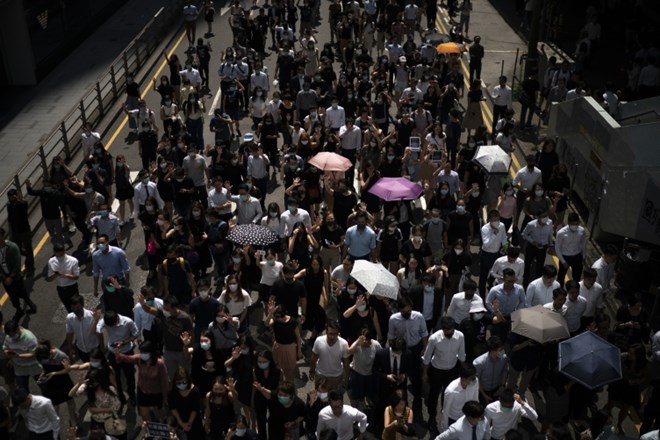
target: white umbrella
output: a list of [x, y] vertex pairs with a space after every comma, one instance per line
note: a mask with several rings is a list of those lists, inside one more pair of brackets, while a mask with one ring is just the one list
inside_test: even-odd
[[486, 173], [493, 174], [508, 174], [511, 163], [511, 156], [498, 145], [483, 145], [478, 147], [474, 157], [473, 161], [483, 168]]
[[362, 285], [369, 293], [389, 298], [395, 300], [397, 299], [400, 285], [397, 277], [388, 270], [381, 264], [377, 264], [366, 260], [356, 260], [350, 275]]
[[518, 309], [511, 314], [511, 332], [522, 335], [537, 342], [542, 343], [564, 339], [570, 336], [567, 323], [565, 319], [561, 314], [546, 308], [540, 305], [534, 307]]

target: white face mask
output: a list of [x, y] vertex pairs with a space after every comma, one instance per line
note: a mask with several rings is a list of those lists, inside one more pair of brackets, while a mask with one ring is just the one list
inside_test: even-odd
[[498, 229], [500, 225], [500, 221], [499, 220], [495, 220], [495, 221], [490, 222], [491, 226], [496, 229]]
[[463, 253], [463, 249], [457, 248], [458, 249], [454, 249], [454, 250], [457, 255], [461, 255]]
[[209, 291], [207, 290], [201, 290], [197, 293], [199, 293], [200, 298], [204, 299], [208, 297], [209, 295]]

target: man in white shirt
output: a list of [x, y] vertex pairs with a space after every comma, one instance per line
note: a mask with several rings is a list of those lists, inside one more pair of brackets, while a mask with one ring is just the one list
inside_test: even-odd
[[14, 407], [18, 408], [19, 413], [23, 416], [28, 431], [30, 439], [44, 440], [52, 435], [53, 440], [59, 440], [60, 423], [60, 419], [50, 399], [37, 395], [33, 395], [23, 388], [17, 388], [12, 394], [12, 402]]
[[[339, 336], [339, 323], [335, 321], [329, 321], [326, 325], [326, 333], [316, 338], [312, 350], [312, 354], [310, 362], [309, 376], [310, 380], [314, 380], [317, 387], [320, 379], [325, 379], [326, 388], [332, 390], [340, 390], [341, 395], [345, 391], [348, 385], [348, 380], [350, 369], [350, 355], [348, 351], [349, 346], [347, 341]], [[318, 369], [318, 375], [315, 373]]]
[[476, 400], [466, 402], [462, 409], [463, 416], [459, 418], [456, 422], [451, 425], [443, 432], [434, 439], [436, 440], [490, 440], [490, 429], [484, 415], [484, 406]]
[[84, 307], [84, 298], [79, 295], [75, 295], [70, 300], [71, 311], [66, 318], [66, 341], [72, 358], [75, 352], [82, 362], [88, 362], [90, 353], [95, 349], [99, 348], [100, 342], [99, 336], [95, 332], [97, 322], [93, 312]]
[[527, 287], [530, 281], [532, 274], [532, 270], [535, 275], [542, 273], [549, 247], [553, 245], [554, 238], [552, 221], [548, 218], [547, 213], [529, 222], [522, 231], [522, 238], [526, 241], [525, 258], [523, 281], [523, 286]]
[[[264, 96], [269, 90], [269, 77], [267, 73], [263, 71], [262, 63], [256, 63], [254, 71], [250, 76], [249, 92], [252, 93], [255, 89], [259, 87], [264, 91]], [[278, 123], [279, 121], [273, 121]]]
[[454, 380], [448, 385], [444, 391], [443, 416], [443, 427], [447, 428], [461, 417], [463, 405], [469, 401], [478, 400], [479, 392], [479, 388], [478, 379], [476, 375], [476, 368], [470, 363], [461, 364], [459, 377]]
[[493, 265], [502, 252], [503, 247], [507, 239], [506, 227], [500, 221], [499, 211], [495, 209], [489, 212], [488, 217], [488, 223], [481, 227], [481, 242], [480, 263], [479, 292], [481, 296], [485, 298], [487, 279]]
[[332, 99], [331, 106], [326, 109], [325, 120], [325, 127], [330, 129], [336, 132], [346, 123], [346, 117], [344, 108], [338, 104], [338, 100], [336, 97]]
[[88, 122], [84, 124], [83, 129], [81, 136], [82, 149], [84, 154], [84, 161], [86, 161], [92, 154], [94, 146], [101, 141], [100, 133], [92, 131], [92, 124]]
[[231, 200], [236, 203], [236, 210], [237, 224], [247, 224], [251, 223], [258, 224], [261, 220], [263, 213], [259, 199], [253, 197], [249, 194], [249, 190], [246, 184], [240, 184], [238, 188], [238, 195], [229, 196]]
[[499, 79], [499, 84], [493, 88], [491, 95], [493, 102], [493, 127], [503, 114], [508, 110], [512, 109], [512, 89], [507, 84], [507, 77], [502, 75]]
[[194, 5], [192, 1], [188, 1], [183, 9], [183, 14], [186, 36], [191, 46], [195, 43], [196, 30], [196, 22], [199, 12], [197, 6]]
[[446, 311], [446, 316], [451, 317], [455, 322], [460, 324], [463, 320], [469, 317], [470, 309], [475, 305], [484, 305], [482, 297], [478, 295], [475, 295], [477, 288], [477, 284], [471, 279], [466, 279], [463, 284], [464, 291], [454, 294]]
[[582, 327], [584, 328], [592, 322], [596, 314], [600, 313], [604, 308], [605, 306], [603, 302], [603, 288], [596, 280], [597, 275], [595, 270], [590, 268], [585, 268], [583, 272], [583, 280], [579, 283], [580, 287], [579, 295], [585, 299], [587, 303], [587, 305], [582, 318]]
[[66, 254], [64, 245], [60, 243], [54, 243], [53, 248], [54, 256], [48, 260], [48, 274], [46, 278], [47, 281], [56, 281], [56, 287], [58, 295], [61, 301], [68, 313], [72, 312], [71, 305], [71, 298], [79, 293], [78, 286], [78, 282], [80, 271], [78, 259], [70, 255]]
[[611, 282], [614, 275], [615, 264], [618, 257], [618, 248], [614, 245], [610, 244], [605, 246], [604, 252], [602, 256], [592, 264], [591, 268], [595, 270], [597, 274], [596, 282], [601, 285], [603, 292], [603, 296], [610, 292]]
[[96, 228], [97, 236], [107, 235], [110, 246], [120, 247], [121, 237], [121, 226], [118, 218], [114, 214], [109, 211], [108, 205], [104, 203], [101, 206], [100, 204], [98, 214], [90, 218], [89, 223]]
[[449, 187], [449, 193], [451, 196], [458, 195], [460, 191], [460, 177], [458, 173], [452, 169], [452, 165], [450, 161], [448, 161], [433, 174], [437, 174], [437, 187], [441, 187], [442, 183], [447, 183]]
[[524, 272], [524, 260], [519, 257], [520, 253], [520, 248], [516, 246], [509, 246], [507, 250], [507, 255], [498, 258], [493, 265], [490, 274], [493, 279], [493, 285], [501, 284], [503, 280], [503, 269], [510, 268], [516, 273], [516, 283], [522, 284]]
[[533, 155], [527, 155], [526, 160], [527, 166], [519, 169], [512, 182], [513, 186], [517, 188], [517, 209], [518, 215], [522, 211], [525, 200], [531, 193], [534, 184], [538, 183], [542, 183], [542, 173], [540, 169], [536, 168], [536, 157]]
[[269, 169], [270, 161], [267, 155], [263, 153], [263, 149], [255, 144], [252, 148], [248, 157], [247, 170], [247, 176], [251, 177], [253, 183], [259, 190], [261, 194], [262, 211], [264, 208], [264, 203], [267, 193], [267, 187], [269, 175]]
[[215, 210], [223, 221], [228, 222], [233, 215], [231, 210], [232, 204], [228, 190], [224, 187], [224, 183], [221, 177], [217, 177], [213, 179], [212, 187], [208, 194], [208, 199], [207, 201], [209, 209]]
[[151, 181], [148, 170], [141, 170], [138, 174], [139, 183], [135, 187], [134, 203], [140, 213], [144, 212], [146, 209], [146, 200], [152, 197], [156, 200], [158, 206], [153, 209], [164, 208], [164, 203], [160, 196], [156, 183]]
[[339, 135], [341, 142], [341, 155], [349, 159], [354, 166], [345, 172], [345, 177], [349, 182], [353, 182], [354, 174], [354, 169], [356, 162], [356, 156], [362, 145], [362, 132], [359, 127], [355, 126], [353, 118], [347, 118], [345, 124], [339, 130]]
[[580, 280], [583, 267], [583, 261], [586, 254], [586, 248], [587, 236], [586, 231], [583, 227], [579, 225], [579, 217], [577, 213], [570, 213], [568, 216], [568, 225], [563, 227], [557, 232], [555, 242], [555, 252], [559, 260], [558, 283], [563, 287], [569, 267], [571, 269], [572, 279]]
[[295, 224], [301, 221], [306, 229], [311, 228], [311, 218], [309, 212], [299, 207], [299, 201], [294, 198], [289, 198], [287, 201], [287, 210], [280, 215], [280, 230], [279, 234], [281, 238], [289, 238], [293, 233]]
[[179, 72], [182, 80], [187, 79], [191, 84], [194, 87], [198, 90], [200, 89], [202, 83], [202, 79], [198, 69], [193, 68], [192, 64], [187, 64], [185, 69]]
[[566, 310], [564, 314], [571, 337], [579, 333], [581, 329], [581, 320], [587, 308], [587, 300], [583, 297], [579, 295], [580, 291], [580, 285], [578, 281], [574, 280], [568, 280], [565, 285], [565, 289], [567, 293]]
[[367, 417], [364, 413], [349, 405], [344, 405], [342, 394], [334, 390], [328, 393], [328, 397], [330, 404], [326, 406], [319, 412], [317, 429], [316, 434], [317, 438], [322, 438], [321, 434], [328, 430], [333, 431], [337, 434], [337, 440], [350, 440], [354, 438], [354, 425], [357, 424], [360, 435], [364, 434], [368, 425], [367, 421]]
[[459, 331], [455, 329], [455, 323], [453, 319], [447, 316], [441, 319], [440, 324], [441, 329], [430, 336], [422, 358], [423, 366], [423, 382], [429, 384], [429, 395], [427, 402], [429, 417], [429, 430], [438, 432], [436, 423], [438, 398], [440, 393], [459, 375], [458, 362], [464, 362], [466, 357], [464, 335]]
[[[147, 285], [141, 288], [140, 293], [133, 310], [134, 316], [134, 321], [139, 333], [143, 340], [151, 342], [159, 352], [162, 348], [162, 336], [159, 328], [161, 324], [155, 320], [156, 316], [163, 310], [164, 303], [161, 298], [156, 297], [153, 286]], [[152, 313], [154, 307], [156, 314]], [[143, 303], [148, 307], [143, 307]]]
[[552, 301], [544, 304], [543, 305], [544, 308], [560, 314], [563, 316], [565, 316], [567, 309], [566, 303], [567, 299], [567, 293], [563, 288], [559, 287], [552, 292]]
[[499, 400], [493, 402], [486, 406], [485, 413], [487, 423], [490, 424], [491, 434], [491, 439], [496, 440], [503, 440], [506, 433], [510, 430], [516, 430], [521, 416], [526, 418], [532, 421], [536, 421], [538, 416], [536, 412], [519, 394], [515, 394], [509, 389], [504, 389], [501, 394]]
[[210, 172], [205, 157], [198, 153], [198, 147], [192, 142], [187, 148], [187, 154], [182, 163], [182, 168], [184, 169], [186, 177], [192, 180], [195, 187], [195, 198], [200, 201], [205, 205], [208, 199], [206, 182], [209, 177], [210, 179]]
[[553, 265], [545, 265], [543, 268], [543, 272], [542, 276], [529, 283], [526, 292], [526, 307], [532, 307], [538, 305], [543, 305], [551, 301], [554, 290], [560, 287], [559, 282], [556, 280], [557, 276], [557, 268]]

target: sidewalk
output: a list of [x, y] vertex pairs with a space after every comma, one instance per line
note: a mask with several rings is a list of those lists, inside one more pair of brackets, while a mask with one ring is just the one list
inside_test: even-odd
[[90, 36], [40, 83], [32, 88], [16, 88], [5, 101], [13, 104], [4, 106], [0, 112], [0, 188], [5, 186], [25, 162], [38, 148], [40, 143], [57, 125], [61, 119], [95, 83], [98, 77], [108, 71], [110, 65], [161, 7], [168, 7], [169, 0], [140, 0], [138, 9], [135, 2], [128, 2], [111, 17], [94, 33]]

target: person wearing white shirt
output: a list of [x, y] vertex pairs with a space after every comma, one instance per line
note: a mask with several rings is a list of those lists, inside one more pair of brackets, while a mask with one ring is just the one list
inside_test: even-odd
[[228, 222], [233, 215], [231, 210], [232, 204], [229, 192], [224, 186], [223, 178], [217, 177], [213, 180], [212, 187], [208, 193], [208, 207], [215, 210], [223, 221]]
[[60, 428], [60, 419], [50, 399], [37, 395], [33, 395], [23, 388], [17, 388], [12, 394], [12, 402], [22, 416], [25, 421], [26, 427], [30, 434], [29, 439], [44, 440], [50, 436], [55, 440], [58, 440]]
[[269, 77], [267, 73], [263, 71], [263, 68], [259, 62], [255, 67], [254, 72], [250, 76], [250, 80], [249, 89], [250, 95], [258, 87], [262, 89], [266, 95], [269, 90]]
[[544, 304], [543, 305], [544, 308], [559, 314], [565, 316], [567, 309], [566, 303], [567, 299], [567, 293], [563, 288], [559, 287], [552, 292], [552, 301]]
[[507, 77], [502, 75], [499, 79], [499, 84], [493, 88], [491, 95], [493, 102], [493, 127], [502, 115], [504, 115], [507, 110], [512, 109], [512, 89], [507, 84]]
[[586, 268], [583, 273], [583, 279], [579, 284], [580, 286], [579, 295], [586, 299], [587, 305], [583, 315], [582, 322], [583, 327], [591, 323], [596, 314], [601, 312], [605, 306], [603, 302], [603, 289], [601, 285], [596, 282], [596, 271], [590, 268]]
[[438, 173], [437, 174], [437, 186], [440, 187], [443, 183], [447, 183], [449, 187], [449, 191], [450, 195], [458, 194], [460, 191], [460, 179], [459, 175], [456, 171], [452, 170], [452, 165], [449, 160], [445, 165], [437, 170], [434, 174]]
[[496, 336], [491, 336], [487, 341], [487, 347], [488, 351], [475, 358], [473, 362], [479, 382], [479, 388], [480, 400], [489, 403], [495, 399], [499, 392], [505, 384], [508, 374], [508, 365], [509, 361], [504, 349], [504, 345], [501, 339]]
[[180, 76], [181, 76], [182, 80], [186, 79], [190, 81], [191, 85], [192, 85], [197, 89], [199, 89], [202, 83], [202, 79], [200, 74], [198, 70], [194, 68], [189, 64], [186, 69], [179, 72]]
[[507, 255], [498, 258], [494, 263], [491, 269], [490, 275], [493, 277], [493, 285], [501, 284], [503, 280], [503, 270], [509, 268], [515, 272], [516, 278], [515, 283], [522, 284], [524, 272], [524, 260], [519, 257], [520, 253], [520, 248], [516, 246], [509, 246], [507, 250]]
[[606, 295], [610, 290], [611, 281], [614, 275], [615, 264], [618, 256], [618, 250], [615, 246], [610, 244], [605, 247], [603, 255], [592, 264], [591, 268], [595, 270], [597, 274], [596, 282], [603, 288], [603, 295]]
[[483, 300], [479, 295], [475, 295], [477, 289], [477, 285], [472, 279], [465, 280], [463, 285], [464, 291], [454, 294], [446, 311], [446, 316], [451, 317], [455, 322], [460, 324], [462, 321], [469, 317], [470, 310], [473, 305], [484, 305]]
[[85, 161], [91, 155], [94, 147], [98, 142], [101, 142], [101, 135], [97, 132], [93, 132], [91, 123], [84, 123], [83, 131], [81, 135], [82, 151], [83, 149]]
[[66, 341], [71, 350], [70, 354], [73, 354], [74, 343], [77, 354], [81, 361], [85, 362], [89, 362], [89, 354], [95, 349], [99, 348], [100, 342], [99, 336], [95, 332], [97, 322], [92, 311], [84, 307], [84, 299], [81, 295], [76, 295], [71, 298], [70, 303], [72, 310], [66, 317]]
[[526, 299], [525, 303], [526, 307], [532, 307], [538, 305], [544, 305], [552, 300], [553, 291], [561, 286], [557, 280], [557, 268], [553, 265], [545, 265], [543, 268], [543, 275], [540, 277], [529, 283], [526, 292]]
[[501, 254], [503, 247], [507, 240], [507, 235], [506, 228], [500, 220], [500, 215], [498, 210], [494, 209], [489, 212], [488, 219], [488, 223], [481, 227], [481, 243], [480, 262], [479, 291], [481, 296], [485, 297], [486, 291], [486, 287], [488, 276], [493, 265], [497, 259]]
[[491, 438], [495, 440], [500, 440], [504, 439], [506, 433], [510, 430], [516, 430], [521, 416], [533, 421], [537, 420], [538, 416], [535, 410], [518, 394], [514, 394], [512, 390], [507, 389], [502, 392], [498, 401], [495, 401], [486, 406], [485, 414], [487, 422], [490, 426], [491, 434]]
[[54, 256], [48, 260], [48, 274], [46, 280], [51, 281], [56, 280], [56, 285], [57, 293], [67, 312], [71, 313], [71, 298], [79, 293], [78, 285], [78, 281], [80, 274], [79, 261], [74, 257], [66, 254], [64, 245], [60, 243], [54, 243], [53, 248]]
[[360, 128], [354, 125], [354, 121], [353, 118], [347, 118], [344, 126], [343, 124], [339, 130], [339, 135], [341, 143], [341, 155], [350, 160], [353, 165], [350, 169], [346, 171], [345, 176], [348, 181], [352, 183], [354, 176], [354, 170], [356, 162], [356, 156], [362, 145], [362, 132]]
[[542, 273], [547, 255], [548, 248], [553, 245], [554, 238], [553, 231], [553, 224], [546, 214], [542, 214], [544, 215], [529, 222], [522, 231], [522, 238], [526, 241], [525, 258], [523, 281], [523, 286], [527, 287], [530, 281], [533, 269], [535, 275]]
[[512, 185], [518, 189], [517, 196], [517, 210], [519, 214], [522, 210], [524, 202], [531, 193], [533, 186], [537, 183], [542, 183], [542, 173], [540, 169], [536, 167], [536, 157], [533, 155], [527, 155], [526, 160], [527, 166], [520, 168], [514, 177]]
[[430, 336], [422, 358], [423, 366], [423, 381], [429, 384], [429, 395], [427, 402], [429, 417], [429, 426], [436, 429], [437, 404], [440, 392], [448, 386], [458, 375], [458, 362], [464, 362], [466, 357], [464, 336], [462, 332], [455, 330], [455, 321], [449, 317], [443, 317], [440, 322], [441, 329]]
[[[350, 371], [350, 358], [348, 342], [339, 336], [339, 323], [334, 321], [327, 321], [325, 335], [318, 336], [314, 342], [311, 355], [309, 374], [310, 380], [318, 380], [322, 378], [326, 380], [326, 385], [327, 389], [338, 389], [342, 386], [342, 392], [347, 388], [348, 382], [348, 375]], [[318, 379], [316, 374], [318, 369]]]
[[155, 347], [160, 348], [162, 345], [161, 335], [156, 329], [152, 330], [154, 325], [159, 325], [154, 321], [159, 311], [163, 310], [163, 300], [155, 296], [154, 288], [150, 286], [145, 286], [141, 288], [141, 294], [144, 298], [144, 303], [151, 308], [156, 308], [156, 314], [152, 313], [142, 306], [141, 302], [136, 303], [133, 310], [134, 314], [134, 322], [143, 340], [152, 342]]
[[337, 435], [337, 440], [350, 440], [354, 438], [354, 425], [357, 423], [360, 436], [366, 431], [368, 424], [367, 416], [362, 412], [352, 406], [344, 404], [342, 395], [338, 392], [334, 390], [328, 393], [328, 396], [330, 404], [319, 411], [317, 429], [316, 434], [317, 438], [321, 438], [321, 433], [327, 430], [334, 431]]
[[119, 247], [122, 239], [121, 236], [121, 227], [119, 223], [119, 219], [112, 213], [110, 212], [107, 204], [101, 204], [99, 208], [98, 214], [90, 218], [89, 223], [96, 228], [97, 236], [106, 235], [108, 238], [108, 243], [112, 246]]
[[[478, 379], [476, 375], [476, 368], [470, 363], [461, 364], [460, 372], [460, 376], [449, 384], [444, 391], [443, 416], [443, 428], [448, 427], [461, 417], [463, 405], [469, 401], [478, 400], [479, 394], [479, 388]], [[432, 418], [432, 413], [429, 417]]]
[[344, 108], [338, 104], [338, 100], [334, 98], [331, 104], [331, 106], [326, 109], [325, 122], [325, 127], [337, 131], [346, 124], [346, 117]]
[[574, 280], [570, 280], [565, 284], [565, 289], [567, 293], [566, 310], [564, 314], [564, 317], [567, 323], [571, 336], [578, 334], [581, 329], [581, 321], [587, 307], [587, 300], [583, 297], [579, 295], [580, 291], [580, 285], [578, 281]]
[[309, 212], [299, 207], [299, 201], [293, 198], [287, 199], [287, 210], [280, 215], [280, 229], [279, 234], [281, 238], [286, 238], [291, 236], [293, 232], [295, 224], [302, 222], [306, 229], [311, 228], [311, 218]]
[[555, 253], [559, 260], [559, 264], [558, 279], [560, 286], [564, 286], [565, 278], [569, 268], [571, 269], [572, 279], [580, 280], [583, 268], [583, 261], [586, 254], [586, 248], [587, 236], [585, 228], [579, 225], [579, 217], [577, 213], [570, 213], [568, 216], [568, 225], [563, 227], [557, 232], [555, 242]]
[[490, 440], [490, 428], [484, 416], [485, 411], [483, 405], [477, 401], [467, 401], [461, 410], [464, 415], [435, 438], [435, 440]]
[[135, 187], [134, 204], [138, 207], [140, 214], [146, 210], [145, 204], [148, 199], [153, 197], [159, 206], [153, 208], [155, 209], [164, 207], [164, 203], [160, 196], [156, 183], [150, 180], [149, 172], [145, 170], [139, 171], [138, 177], [139, 183]]

